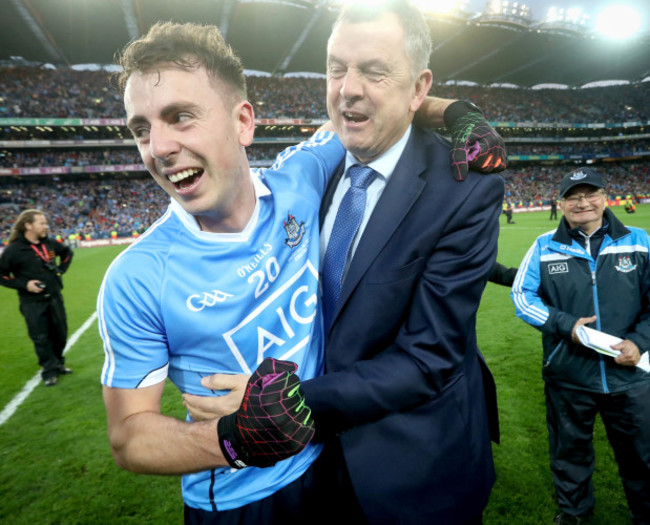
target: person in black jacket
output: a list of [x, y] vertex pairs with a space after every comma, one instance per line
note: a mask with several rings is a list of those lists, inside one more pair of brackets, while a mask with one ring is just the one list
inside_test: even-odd
[[518, 267], [507, 267], [499, 262], [495, 262], [488, 278], [490, 282], [504, 286], [511, 287], [513, 283], [518, 270]]
[[42, 380], [47, 387], [57, 385], [59, 375], [68, 374], [73, 371], [65, 367], [63, 353], [67, 339], [67, 321], [61, 291], [63, 287], [61, 276], [68, 268], [74, 254], [70, 248], [47, 237], [48, 225], [44, 213], [35, 209], [28, 209], [20, 214], [12, 230], [7, 247], [0, 257], [0, 284], [18, 291], [20, 310], [26, 321], [29, 335], [34, 344], [39, 363], [42, 368]]
[[553, 196], [551, 200], [550, 206], [551, 204], [550, 212], [550, 216], [549, 220], [557, 220], [557, 199]]

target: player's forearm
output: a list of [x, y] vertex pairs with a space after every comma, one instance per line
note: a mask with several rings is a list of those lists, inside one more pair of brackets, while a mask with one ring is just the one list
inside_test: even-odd
[[445, 110], [455, 99], [445, 99], [431, 96], [427, 96], [416, 113], [414, 119], [414, 123], [422, 127], [431, 128], [437, 128], [444, 127], [445, 123], [443, 118]]
[[189, 423], [156, 413], [140, 413], [132, 416], [108, 431], [112, 450], [116, 462], [120, 467], [133, 472], [145, 474], [178, 475], [190, 473], [227, 465], [219, 446], [215, 420], [193, 423]]

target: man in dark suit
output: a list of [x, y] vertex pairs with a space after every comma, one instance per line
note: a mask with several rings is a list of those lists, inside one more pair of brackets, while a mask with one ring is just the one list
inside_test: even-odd
[[494, 480], [490, 435], [498, 436], [494, 384], [476, 345], [475, 320], [480, 298], [496, 256], [500, 205], [504, 196], [502, 180], [470, 173], [464, 183], [454, 179], [449, 162], [449, 144], [441, 136], [412, 127], [413, 117], [432, 84], [432, 73], [426, 68], [430, 51], [427, 27], [418, 11], [404, 1], [393, 1], [380, 8], [346, 8], [336, 23], [328, 46], [328, 113], [349, 154], [323, 200], [321, 242], [325, 324], [327, 334], [325, 375], [302, 383], [305, 395], [315, 417], [318, 436], [327, 445], [314, 470], [319, 489], [313, 507], [321, 518], [344, 517], [353, 523], [479, 523]]
[[494, 480], [490, 435], [498, 440], [495, 385], [477, 347], [475, 323], [480, 298], [496, 258], [500, 208], [503, 197], [503, 180], [470, 172], [464, 181], [456, 180], [449, 162], [450, 146], [446, 139], [410, 125], [432, 83], [432, 72], [426, 69], [431, 46], [427, 27], [420, 13], [404, 0], [394, 0], [378, 8], [345, 8], [334, 27], [328, 46], [328, 111], [336, 131], [349, 153], [323, 199], [321, 245], [326, 341], [324, 376], [301, 382], [316, 421], [317, 439], [325, 442], [325, 449], [314, 465], [315, 490], [304, 492], [320, 522], [380, 523], [479, 523]]
[[[494, 480], [490, 434], [497, 435], [496, 404], [485, 400], [494, 401], [494, 384], [477, 347], [475, 323], [479, 301], [497, 253], [498, 221], [503, 194], [502, 179], [470, 173], [463, 183], [451, 177], [448, 142], [437, 135], [411, 126], [414, 114], [432, 84], [432, 72], [426, 68], [431, 47], [426, 26], [419, 12], [404, 1], [392, 1], [380, 7], [344, 9], [335, 26], [328, 45], [328, 113], [348, 153], [345, 164], [331, 184], [322, 204], [323, 226], [321, 237], [326, 340], [326, 375], [303, 383], [306, 399], [313, 412], [318, 433], [327, 440], [321, 465], [336, 466], [337, 490], [330, 488], [330, 500], [354, 505], [369, 523], [479, 523]], [[343, 257], [328, 255], [337, 238], [337, 216], [351, 184], [350, 168], [356, 164], [369, 165], [376, 172], [368, 186], [364, 213], [342, 268], [341, 294], [328, 305], [328, 271]]]

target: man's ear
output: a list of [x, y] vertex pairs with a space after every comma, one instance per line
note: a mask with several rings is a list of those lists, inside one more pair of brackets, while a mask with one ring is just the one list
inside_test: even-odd
[[420, 72], [415, 82], [415, 89], [409, 108], [414, 113], [418, 110], [431, 87], [433, 76], [431, 70], [425, 69]]
[[243, 101], [236, 105], [234, 110], [236, 114], [238, 129], [238, 139], [241, 146], [247, 147], [252, 144], [254, 135], [255, 123], [254, 111], [252, 105], [247, 101]]

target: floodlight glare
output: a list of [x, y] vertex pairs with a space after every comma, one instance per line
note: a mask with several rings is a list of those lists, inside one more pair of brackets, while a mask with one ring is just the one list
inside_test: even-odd
[[595, 26], [596, 31], [607, 37], [615, 39], [622, 39], [630, 37], [639, 31], [641, 23], [641, 15], [634, 8], [624, 5], [612, 5], [603, 9], [597, 17]]
[[547, 12], [545, 20], [546, 22], [555, 23], [553, 22], [568, 23], [574, 25], [584, 25], [589, 17], [579, 8], [562, 9], [555, 7], [550, 7]]
[[467, 5], [467, 0], [414, 0], [414, 2], [422, 11], [442, 14], [451, 13], [462, 10]]
[[566, 20], [572, 22], [578, 23], [579, 22], [582, 15], [581, 9], [579, 8], [572, 8], [567, 10], [566, 15]]

